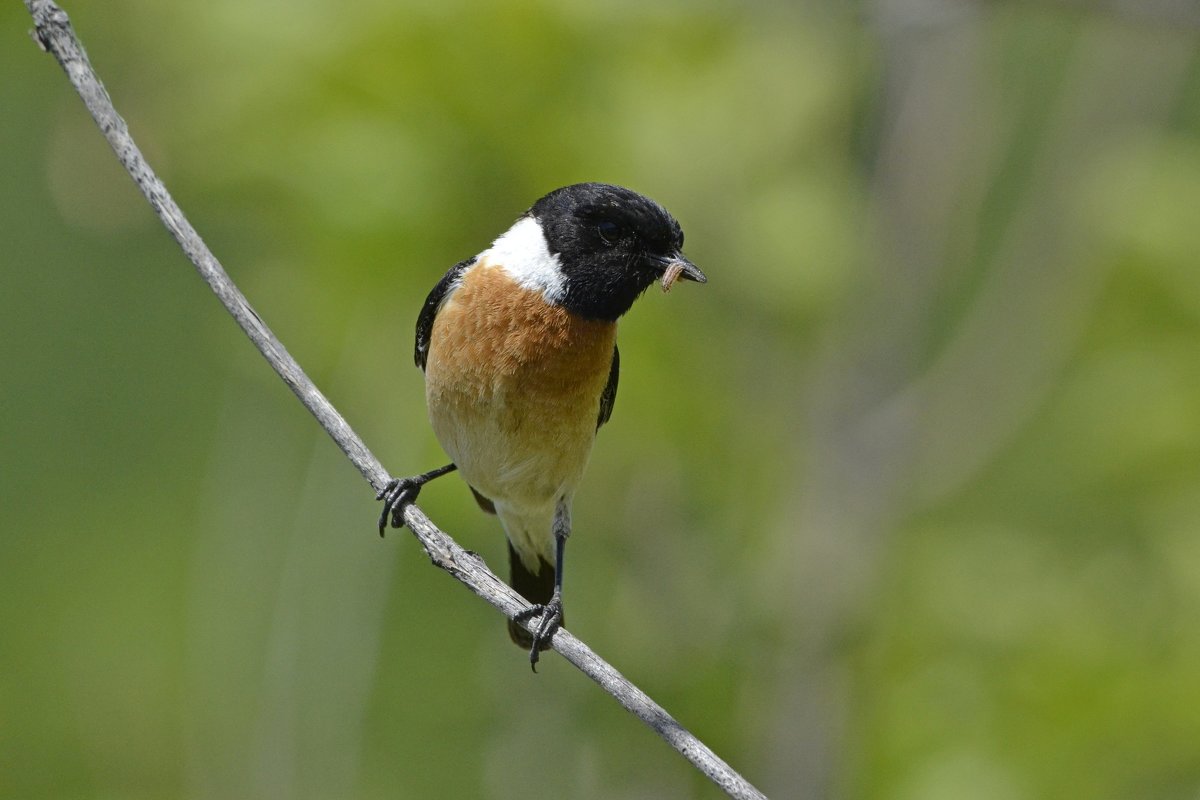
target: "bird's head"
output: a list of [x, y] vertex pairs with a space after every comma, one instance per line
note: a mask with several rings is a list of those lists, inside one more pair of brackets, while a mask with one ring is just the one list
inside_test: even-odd
[[603, 183], [581, 183], [558, 189], [539, 199], [525, 215], [538, 223], [546, 245], [563, 278], [560, 304], [573, 312], [589, 318], [615, 320], [626, 312], [642, 292], [657, 281], [668, 291], [678, 278], [703, 283], [707, 277], [682, 254], [683, 234], [678, 222], [659, 204], [631, 190]]

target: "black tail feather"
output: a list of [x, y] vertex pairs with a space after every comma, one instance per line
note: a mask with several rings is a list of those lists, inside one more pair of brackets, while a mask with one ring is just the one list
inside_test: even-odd
[[[539, 571], [535, 574], [526, 567], [510, 543], [508, 547], [510, 564], [511, 586], [528, 601], [533, 604], [540, 605], [548, 603], [553, 593], [555, 582], [555, 568], [539, 557]], [[528, 650], [532, 648], [533, 642], [532, 635], [517, 623], [509, 619], [508, 626], [510, 637], [519, 647]]]

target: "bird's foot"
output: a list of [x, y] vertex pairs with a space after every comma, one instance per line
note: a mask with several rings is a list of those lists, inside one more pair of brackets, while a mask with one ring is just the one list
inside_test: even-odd
[[421, 489], [426, 481], [421, 479], [423, 476], [408, 478], [392, 478], [376, 496], [376, 500], [381, 500], [383, 505], [378, 522], [379, 535], [383, 537], [389, 522], [393, 528], [400, 528], [404, 525], [403, 514], [406, 507], [416, 501]]
[[561, 627], [563, 618], [563, 607], [560, 593], [556, 590], [547, 604], [536, 604], [514, 615], [513, 619], [520, 623], [540, 615], [540, 619], [536, 628], [532, 633], [532, 644], [529, 655], [531, 667], [534, 673], [540, 656], [540, 652], [550, 648], [550, 641], [557, 630]]
[[376, 498], [384, 503], [378, 522], [379, 535], [383, 537], [390, 516], [391, 527], [400, 528], [404, 525], [403, 516], [405, 508], [415, 502], [423, 486], [430, 481], [455, 470], [457, 465], [451, 464], [408, 478], [393, 478], [377, 493]]

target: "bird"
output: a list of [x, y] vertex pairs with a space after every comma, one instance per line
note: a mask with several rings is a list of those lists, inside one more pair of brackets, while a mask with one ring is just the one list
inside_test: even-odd
[[[679, 280], [706, 283], [706, 275], [682, 253], [684, 235], [678, 221], [660, 204], [626, 187], [593, 182], [564, 186], [541, 197], [484, 251], [451, 267], [429, 293], [416, 322], [414, 361], [424, 374], [428, 415], [433, 431], [452, 463], [412, 477], [391, 479], [376, 498], [384, 502], [378, 528], [403, 526], [403, 508], [414, 502], [425, 483], [457, 469], [483, 511], [497, 515], [507, 537], [511, 586], [532, 605], [507, 621], [511, 640], [528, 651], [532, 669], [564, 620], [562, 596], [564, 552], [572, 527], [571, 507], [597, 433], [613, 413], [620, 368], [616, 324], [645, 290], [658, 281], [666, 292]], [[541, 615], [531, 634], [521, 624]]]

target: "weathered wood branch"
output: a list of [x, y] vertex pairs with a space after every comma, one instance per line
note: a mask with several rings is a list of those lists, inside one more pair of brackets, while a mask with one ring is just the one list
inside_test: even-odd
[[[199, 273], [263, 356], [377, 492], [390, 479], [389, 473], [300, 367], [255, 311], [202, 240], [144, 158], [91, 65], [66, 13], [51, 0], [24, 0], [35, 24], [34, 39], [57, 59], [118, 158]], [[644, 722], [732, 798], [761, 798], [765, 797], [643, 692], [567, 630], [558, 629], [551, 642], [553, 649], [607, 691], [624, 707]], [[479, 556], [462, 548], [412, 504], [404, 512], [404, 522], [420, 542], [431, 561], [511, 619], [530, 605], [490, 570]], [[366, 519], [363, 532], [373, 530]], [[536, 625], [536, 616], [526, 624]]]

